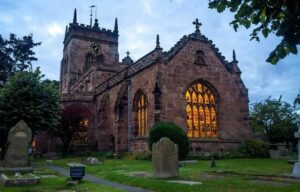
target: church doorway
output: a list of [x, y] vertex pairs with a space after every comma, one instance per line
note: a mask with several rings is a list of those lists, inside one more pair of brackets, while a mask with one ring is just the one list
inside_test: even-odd
[[68, 107], [62, 111], [62, 129], [64, 129], [65, 139], [65, 141], [63, 141], [64, 145], [68, 143], [69, 143], [70, 149], [71, 151], [86, 150], [88, 146], [88, 130], [90, 126], [91, 117], [91, 113], [88, 108], [82, 105], [78, 104], [75, 104]]

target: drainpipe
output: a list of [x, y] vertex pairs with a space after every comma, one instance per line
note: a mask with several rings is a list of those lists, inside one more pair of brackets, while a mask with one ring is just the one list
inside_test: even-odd
[[128, 152], [132, 151], [131, 150], [131, 139], [130, 141], [131, 135], [131, 104], [130, 102], [131, 98], [130, 100], [131, 96], [131, 80], [129, 79], [127, 79], [128, 97], [127, 96], [128, 100]]

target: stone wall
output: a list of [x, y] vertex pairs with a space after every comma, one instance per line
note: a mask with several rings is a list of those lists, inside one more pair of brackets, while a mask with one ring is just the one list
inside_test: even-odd
[[[163, 71], [162, 82], [162, 120], [167, 121], [172, 121], [186, 129], [185, 92], [191, 83], [198, 79], [202, 79], [212, 85], [217, 90], [218, 96], [216, 99], [217, 111], [217, 139], [211, 139], [211, 147], [207, 147], [209, 139], [205, 139], [205, 144], [201, 144], [201, 142], [195, 142], [191, 145], [195, 147], [202, 145], [203, 150], [214, 151], [218, 151], [223, 147], [213, 141], [217, 140], [225, 142], [230, 141], [236, 143], [242, 142], [247, 138], [251, 136], [251, 131], [249, 125], [248, 100], [247, 90], [242, 83], [239, 74], [235, 73], [233, 74], [229, 72], [221, 61], [216, 56], [209, 44], [198, 41], [189, 41], [178, 53], [171, 61], [162, 66]], [[205, 61], [208, 66], [201, 66], [194, 64], [194, 53], [198, 50], [202, 50], [205, 54]], [[225, 149], [229, 148], [227, 143]]]

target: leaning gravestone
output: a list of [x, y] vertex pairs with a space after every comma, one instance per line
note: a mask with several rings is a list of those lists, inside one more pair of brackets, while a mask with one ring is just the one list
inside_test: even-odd
[[28, 153], [31, 142], [32, 137], [32, 133], [31, 130], [23, 120], [20, 120], [15, 126], [10, 129], [8, 136], [8, 147], [6, 155], [4, 161], [4, 165], [7, 167], [28, 167], [29, 165], [29, 157]]
[[153, 144], [152, 147], [152, 156], [153, 172], [153, 176], [156, 178], [167, 178], [176, 177], [179, 175], [178, 166], [178, 148], [177, 144], [173, 143], [169, 138], [165, 137], [162, 137], [158, 142]]

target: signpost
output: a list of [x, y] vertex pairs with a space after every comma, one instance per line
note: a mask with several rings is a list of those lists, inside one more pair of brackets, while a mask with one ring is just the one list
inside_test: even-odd
[[77, 163], [68, 163], [67, 165], [71, 166], [70, 167], [70, 176], [73, 181], [76, 180], [81, 180], [85, 174], [85, 166], [83, 164]]

